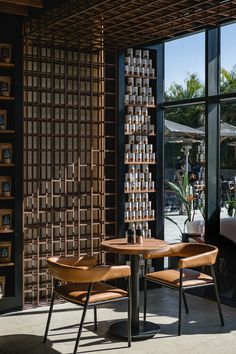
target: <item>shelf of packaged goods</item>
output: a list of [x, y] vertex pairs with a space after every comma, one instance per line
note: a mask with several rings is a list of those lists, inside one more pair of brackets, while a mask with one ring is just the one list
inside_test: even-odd
[[11, 262], [7, 262], [9, 263], [0, 263], [0, 267], [11, 267], [15, 265], [15, 263]]
[[156, 162], [145, 162], [141, 161], [143, 162], [126, 162], [123, 164], [128, 165], [143, 165], [156, 164]]
[[15, 99], [15, 97], [9, 96], [0, 96], [0, 101], [14, 101]]
[[139, 107], [152, 108], [156, 108], [156, 105], [150, 105], [140, 104], [126, 103], [125, 106]]
[[12, 233], [16, 230], [13, 229], [0, 229], [0, 234]]
[[154, 76], [145, 76], [130, 74], [125, 74], [125, 77], [132, 77], [136, 78], [149, 79], [154, 80], [157, 78]]
[[16, 199], [12, 196], [0, 196], [0, 200], [13, 200]]
[[10, 164], [4, 163], [6, 164], [0, 163], [0, 167], [14, 167], [15, 165], [11, 163]]
[[147, 222], [154, 221], [157, 219], [153, 218], [149, 219], [151, 218], [149, 218], [145, 218], [147, 219], [134, 219], [124, 220], [125, 223], [140, 222]]
[[154, 193], [157, 191], [155, 190], [136, 190], [132, 191], [134, 190], [131, 190], [123, 192], [126, 194], [139, 193], [137, 194], [148, 193]]
[[14, 134], [15, 132], [15, 130], [0, 130], [0, 134]]
[[0, 62], [0, 68], [14, 68], [15, 66], [15, 64], [11, 63], [6, 63]]

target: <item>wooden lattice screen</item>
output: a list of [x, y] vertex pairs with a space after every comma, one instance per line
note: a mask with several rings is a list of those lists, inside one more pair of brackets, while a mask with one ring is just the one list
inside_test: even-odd
[[94, 254], [101, 263], [103, 258], [99, 243], [106, 237], [114, 237], [117, 231], [116, 194], [116, 99], [116, 54], [105, 54], [101, 49], [91, 50], [78, 48], [69, 48], [66, 44], [47, 47], [40, 42], [36, 44], [29, 42], [24, 47], [24, 290], [25, 304], [37, 305], [49, 300], [51, 289], [51, 279], [46, 268], [46, 257], [53, 255], [73, 255]]

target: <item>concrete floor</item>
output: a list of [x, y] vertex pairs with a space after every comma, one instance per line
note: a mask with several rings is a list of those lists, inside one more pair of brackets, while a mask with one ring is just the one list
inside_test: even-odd
[[[83, 331], [78, 353], [141, 354], [170, 354], [184, 353], [199, 354], [236, 354], [236, 309], [223, 306], [223, 311], [226, 325], [221, 328], [216, 303], [187, 294], [187, 298], [190, 310], [189, 315], [183, 314], [183, 336], [177, 337], [177, 322], [178, 300], [177, 293], [165, 288], [149, 290], [148, 297], [148, 320], [161, 325], [161, 332], [150, 340], [132, 342], [132, 348], [127, 348], [126, 342], [110, 337], [108, 331], [110, 324], [118, 319], [124, 319], [126, 315], [126, 305], [122, 302], [104, 307], [98, 308], [98, 332], [93, 332], [93, 309], [88, 310], [85, 327]], [[0, 354], [69, 354], [73, 352], [74, 345], [81, 313], [81, 309], [71, 304], [55, 305], [55, 310], [53, 315], [47, 344], [42, 344], [42, 337], [46, 321], [48, 306], [31, 310], [8, 314], [0, 316]]]

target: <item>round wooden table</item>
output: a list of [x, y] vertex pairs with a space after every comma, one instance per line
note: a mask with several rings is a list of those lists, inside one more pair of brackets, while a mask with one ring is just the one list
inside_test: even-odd
[[[139, 263], [140, 255], [156, 254], [159, 256], [163, 255], [169, 250], [169, 246], [168, 242], [158, 239], [154, 239], [144, 238], [142, 244], [128, 244], [126, 238], [121, 238], [117, 239], [113, 239], [104, 241], [101, 244], [103, 250], [113, 253], [119, 254], [130, 255], [131, 257], [131, 282], [132, 290], [131, 294], [132, 302], [132, 311], [131, 315], [132, 331], [132, 339], [145, 339], [153, 337], [160, 330], [160, 326], [151, 322], [147, 321], [139, 321]], [[115, 335], [120, 337], [127, 338], [127, 321], [123, 320], [115, 323], [111, 325], [110, 329], [111, 333]]]

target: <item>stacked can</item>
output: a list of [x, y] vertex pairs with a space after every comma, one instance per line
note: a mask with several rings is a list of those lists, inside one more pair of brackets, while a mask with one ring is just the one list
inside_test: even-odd
[[124, 216], [127, 227], [127, 232], [132, 230], [135, 236], [138, 229], [137, 237], [151, 237], [151, 230], [148, 225], [148, 221], [155, 219], [155, 211], [152, 206], [149, 193], [155, 191], [155, 184], [153, 180], [153, 174], [150, 165], [155, 164], [156, 158], [155, 152], [152, 145], [149, 141], [148, 137], [155, 134], [154, 123], [153, 125], [149, 113], [149, 108], [155, 107], [155, 99], [153, 95], [153, 89], [151, 85], [151, 79], [155, 77], [155, 70], [153, 66], [152, 60], [149, 56], [149, 50], [144, 50], [128, 48], [126, 53], [125, 62], [125, 67], [126, 85], [124, 98], [126, 109], [124, 131], [126, 137], [124, 161], [127, 166], [125, 175], [124, 188], [126, 196]]

